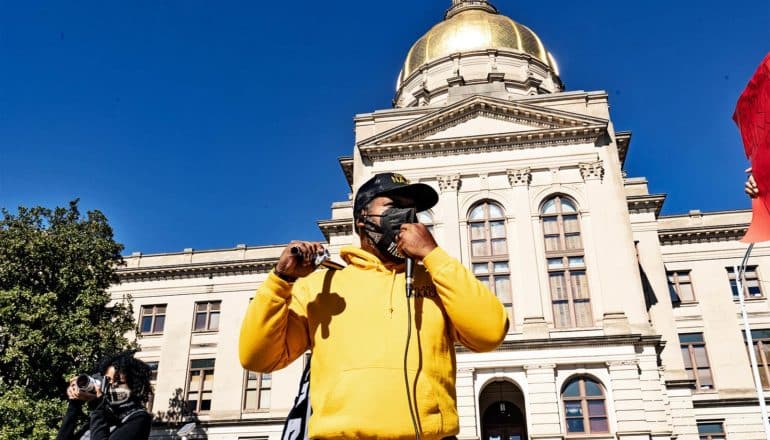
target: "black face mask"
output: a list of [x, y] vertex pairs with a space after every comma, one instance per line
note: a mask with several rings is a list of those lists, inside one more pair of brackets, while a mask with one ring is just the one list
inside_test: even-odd
[[[380, 251], [384, 255], [388, 257], [393, 261], [399, 263], [405, 261], [406, 256], [397, 249], [396, 238], [400, 231], [401, 225], [409, 223], [416, 223], [416, 213], [414, 208], [402, 208], [390, 207], [380, 215], [366, 215], [364, 219], [364, 231]], [[380, 226], [373, 222], [366, 217], [380, 217]]]

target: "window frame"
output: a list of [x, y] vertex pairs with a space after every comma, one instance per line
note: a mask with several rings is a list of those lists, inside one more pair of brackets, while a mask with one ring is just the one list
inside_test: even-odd
[[[745, 300], [760, 300], [765, 298], [765, 294], [763, 289], [758, 265], [747, 265], [742, 282], [743, 291]], [[737, 276], [734, 271], [734, 267], [726, 267], [726, 271], [728, 275], [732, 297], [734, 301], [739, 301], [737, 289], [737, 281], [736, 283]], [[748, 281], [756, 281], [756, 286], [759, 291], [759, 295], [755, 296], [750, 296], [749, 291], [750, 287]], [[753, 276], [749, 276], [750, 272]]]
[[[272, 382], [273, 378], [271, 373], [260, 373], [248, 370], [244, 370], [244, 378], [242, 406], [242, 412], [246, 413], [265, 412], [270, 410], [270, 406], [272, 402]], [[247, 407], [248, 398], [247, 397], [250, 390], [256, 393], [256, 407]], [[249, 374], [254, 374], [257, 376], [254, 380], [256, 381], [256, 387], [249, 387]], [[269, 394], [268, 405], [264, 405], [262, 392], [266, 390]], [[269, 386], [264, 386], [265, 382], [269, 382]]]
[[[152, 336], [163, 335], [165, 328], [165, 320], [166, 320], [168, 304], [149, 304], [140, 306], [140, 310], [138, 324], [138, 334], [142, 336]], [[150, 326], [150, 332], [142, 332], [143, 322], [146, 317], [151, 317]], [[157, 320], [159, 316], [163, 318], [161, 330], [156, 331]], [[145, 313], [147, 308], [151, 308], [150, 314]], [[163, 308], [163, 312], [159, 313], [157, 309], [161, 307]]]
[[[703, 332], [689, 332], [687, 333], [679, 333], [678, 336], [680, 344], [680, 353], [685, 348], [687, 348], [690, 361], [690, 368], [685, 364], [685, 371], [689, 373], [692, 370], [692, 376], [696, 383], [695, 393], [704, 393], [716, 391], [716, 386], [711, 365], [710, 359]], [[710, 388], [702, 386], [700, 376], [697, 371], [707, 369], [711, 381]], [[705, 367], [697, 364], [697, 358], [695, 352], [696, 346], [698, 348], [702, 347], [704, 352], [705, 358], [708, 363]], [[682, 336], [693, 336], [700, 335], [700, 341], [682, 341]]]
[[[585, 259], [585, 248], [583, 240], [580, 211], [576, 202], [569, 197], [558, 194], [547, 198], [542, 203], [539, 214], [543, 238], [550, 299], [552, 306], [553, 322], [555, 329], [589, 328], [595, 326], [590, 288], [588, 281], [588, 271]], [[557, 304], [563, 304], [564, 300], [555, 298], [553, 280], [554, 274], [560, 274], [563, 278], [563, 288], [567, 290], [566, 300], [569, 311], [570, 322], [566, 323], [561, 322], [556, 308]], [[576, 293], [573, 287], [573, 282], [572, 278], [581, 272], [585, 278], [585, 287], [587, 294], [585, 298], [576, 298]], [[576, 303], [585, 303], [588, 314], [586, 323], [578, 326], [578, 317]], [[575, 216], [577, 232], [566, 232], [564, 216]], [[567, 242], [568, 234], [579, 238], [580, 248], [568, 249]], [[558, 236], [560, 249], [548, 250], [548, 238]], [[546, 222], [551, 219], [556, 219], [557, 233], [549, 232], [546, 228]], [[574, 207], [574, 212], [564, 212], [562, 205], [562, 199], [566, 199]], [[570, 258], [583, 258], [583, 263], [581, 267], [570, 267]], [[545, 207], [551, 200], [555, 202], [556, 211], [552, 213], [545, 213]], [[557, 258], [563, 260], [560, 268], [552, 268], [549, 263]]]
[[[759, 369], [760, 381], [763, 386], [763, 390], [770, 390], [770, 355], [767, 355], [763, 349], [765, 347], [770, 347], [770, 329], [756, 329], [751, 331], [751, 342], [746, 341], [747, 350], [754, 349]], [[759, 332], [768, 334], [765, 336], [759, 336]], [[745, 334], [741, 332], [744, 337], [745, 340]], [[748, 352], [746, 354], [750, 356]]]
[[[192, 330], [194, 333], [217, 332], [219, 331], [219, 326], [221, 322], [222, 300], [211, 300], [209, 301], [199, 301], [195, 302], [193, 314]], [[204, 328], [196, 330], [197, 318], [200, 313], [206, 313]], [[213, 314], [218, 315], [217, 324], [216, 328], [211, 328], [211, 318]], [[198, 311], [199, 306], [204, 304], [206, 305], [206, 311]], [[212, 310], [212, 305], [218, 305], [218, 310]]]
[[[213, 382], [215, 375], [216, 358], [204, 358], [200, 359], [190, 359], [188, 366], [188, 375], [185, 388], [185, 401], [191, 410], [197, 414], [205, 414], [211, 411], [213, 399]], [[211, 392], [211, 399], [207, 399], [209, 402], [209, 408], [204, 410], [201, 408], [204, 401], [203, 396], [204, 392]], [[197, 375], [198, 387], [196, 391], [192, 391], [193, 376], [193, 372], [201, 372]], [[206, 362], [210, 360], [211, 366], [195, 367], [192, 365], [196, 362]], [[210, 391], [203, 388], [209, 375], [212, 377]], [[197, 393], [194, 406], [189, 403], [191, 402], [190, 395], [191, 391]], [[206, 373], [210, 370], [210, 374]]]
[[[514, 329], [513, 293], [512, 276], [509, 247], [507, 219], [503, 205], [491, 199], [485, 199], [476, 203], [469, 209], [467, 217], [469, 252], [471, 267], [471, 271], [477, 279], [486, 278], [486, 286], [500, 301], [506, 310], [509, 321], [509, 333]], [[505, 253], [499, 254], [494, 254], [492, 241], [501, 239], [492, 237], [492, 223], [501, 223], [503, 228], [503, 237]], [[480, 239], [474, 239], [473, 226], [483, 224], [484, 231], [485, 255], [479, 256], [474, 254], [473, 242], [480, 242]], [[504, 292], [506, 301], [503, 300], [497, 290], [497, 278], [507, 279], [508, 291]], [[483, 208], [484, 215], [482, 219], [472, 219], [472, 215], [479, 208]], [[494, 205], [503, 215], [492, 217], [490, 214], [490, 205]], [[474, 266], [486, 263], [486, 273], [477, 273]], [[496, 271], [495, 263], [503, 263], [507, 265], [507, 271]]]
[[[675, 293], [679, 301], [673, 301], [673, 296], [671, 301], [675, 304], [687, 304], [696, 303], [697, 301], [691, 269], [686, 269], [684, 270], [667, 270], [666, 273], [669, 291]], [[690, 285], [691, 299], [684, 300], [683, 297], [681, 287], [683, 285]], [[680, 277], [684, 276], [685, 274], [688, 279], [688, 283], [680, 282]]]
[[[607, 409], [607, 395], [606, 390], [602, 382], [592, 377], [583, 375], [572, 377], [564, 383], [560, 396], [564, 413], [563, 421], [567, 438], [583, 437], [588, 436], [607, 434], [611, 432], [609, 413]], [[604, 413], [603, 417], [592, 417], [595, 419], [605, 419], [607, 426], [607, 431], [593, 431], [591, 428], [591, 418], [589, 407], [589, 401], [601, 401], [603, 406]], [[567, 402], [580, 402], [581, 411], [584, 430], [581, 432], [571, 432], [569, 429], [569, 420], [579, 418], [575, 416], [571, 417], [568, 415]], [[596, 384], [601, 392], [601, 396], [588, 396], [586, 391], [585, 384], [586, 380]], [[579, 396], [565, 396], [566, 389], [575, 382], [578, 382]]]
[[147, 411], [151, 413], [154, 405], [155, 392], [155, 388], [157, 383], [158, 372], [159, 366], [159, 361], [155, 360], [156, 361], [144, 361], [150, 368], [150, 380], [149, 380], [151, 388], [150, 392], [147, 394], [149, 395], [148, 400], [146, 407]]
[[[697, 428], [698, 430], [699, 440], [726, 440], [726, 433], [724, 427], [724, 421], [719, 420], [711, 421], [696, 421]], [[722, 430], [719, 432], [703, 432], [702, 428], [706, 425], [719, 425]]]

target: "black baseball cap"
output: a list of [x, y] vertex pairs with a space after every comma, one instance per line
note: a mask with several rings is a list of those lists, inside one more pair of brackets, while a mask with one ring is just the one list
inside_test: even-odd
[[358, 218], [360, 211], [370, 202], [375, 198], [381, 196], [389, 196], [393, 195], [405, 197], [415, 202], [415, 208], [417, 212], [423, 211], [429, 209], [435, 205], [438, 201], [439, 196], [433, 188], [428, 185], [420, 183], [412, 184], [401, 174], [388, 172], [377, 174], [361, 186], [356, 193], [354, 205], [354, 218]]

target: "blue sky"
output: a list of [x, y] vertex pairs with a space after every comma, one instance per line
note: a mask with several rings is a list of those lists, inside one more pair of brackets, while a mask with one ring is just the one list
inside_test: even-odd
[[[105, 211], [127, 252], [174, 252], [188, 247], [203, 249], [284, 243], [292, 239], [322, 239], [314, 222], [329, 217], [332, 202], [346, 199], [348, 190], [336, 158], [353, 153], [353, 115], [390, 107], [396, 76], [412, 43], [442, 18], [450, 0], [423, 0], [410, 2], [318, 1], [267, 2], [179, 0], [91, 1], [0, 1], [0, 206], [15, 210], [18, 205], [60, 206], [79, 196], [83, 208]], [[765, 0], [701, 1], [617, 1], [602, 0], [534, 2], [499, 0], [493, 2], [503, 13], [533, 29], [557, 59], [567, 90], [607, 90], [616, 128], [635, 132], [626, 166], [630, 176], [647, 176], [653, 192], [669, 193], [664, 213], [748, 208], [742, 192], [743, 170], [747, 164], [731, 115], [738, 96], [770, 46], [770, 3]]]

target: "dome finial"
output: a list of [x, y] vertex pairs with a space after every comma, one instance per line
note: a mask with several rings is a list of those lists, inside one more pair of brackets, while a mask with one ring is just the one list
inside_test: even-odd
[[472, 9], [479, 9], [487, 11], [493, 13], [497, 13], [497, 9], [486, 0], [452, 0], [452, 7], [447, 11], [445, 15], [445, 19], [450, 18], [459, 13], [465, 10]]

